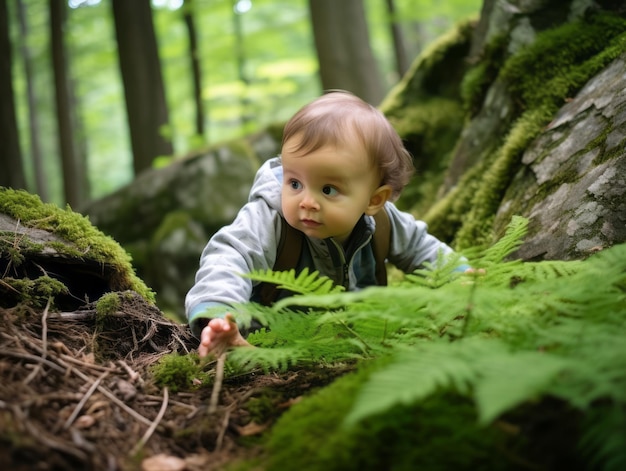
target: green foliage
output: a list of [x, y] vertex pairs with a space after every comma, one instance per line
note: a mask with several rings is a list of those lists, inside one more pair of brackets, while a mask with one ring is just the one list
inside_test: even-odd
[[119, 294], [115, 292], [110, 292], [112, 293], [107, 293], [100, 297], [100, 298], [96, 303], [96, 315], [97, 323], [101, 322], [108, 316], [115, 314], [119, 310], [120, 304]]
[[[321, 92], [317, 72], [318, 67], [306, 1], [275, 2], [270, 0], [254, 0], [251, 11], [238, 15], [242, 28], [242, 37], [239, 42], [235, 36], [233, 0], [213, 0], [209, 2], [195, 2], [189, 8], [195, 21], [199, 49], [197, 54], [203, 74], [202, 97], [206, 121], [203, 136], [197, 135], [194, 124], [193, 90], [189, 57], [189, 42], [182, 13], [187, 7], [179, 8], [152, 3], [152, 13], [169, 108], [169, 126], [177, 156], [185, 155], [188, 151], [257, 131], [272, 123], [285, 121], [303, 104]], [[132, 180], [132, 157], [125, 117], [124, 92], [118, 68], [115, 28], [109, 2], [84, 2], [79, 8], [68, 8], [64, 36], [69, 68], [78, 110], [81, 146], [89, 149], [90, 186], [94, 198], [102, 197]], [[42, 155], [49, 156], [43, 163], [51, 201], [62, 203], [62, 177], [57, 158], [56, 130], [53, 83], [48, 33], [48, 8], [46, 2], [24, 1], [29, 32], [25, 37], [18, 27], [16, 2], [8, 2], [9, 30], [14, 52], [26, 45], [29, 49]], [[460, 19], [479, 12], [481, 0], [449, 0], [445, 2], [426, 0], [395, 0], [396, 14], [393, 20], [402, 27], [408, 59], [415, 57], [426, 45]], [[367, 0], [364, 5], [368, 20], [374, 53], [389, 87], [398, 80], [389, 30], [390, 19], [383, 1]], [[28, 135], [28, 105], [22, 57], [16, 53], [12, 59], [16, 105], [28, 182], [34, 187], [31, 141]]]
[[153, 365], [152, 372], [155, 382], [161, 387], [166, 386], [173, 392], [189, 389], [193, 384], [193, 379], [205, 376], [202, 372], [197, 356], [193, 355], [181, 355], [174, 353], [163, 356], [157, 364]]
[[626, 37], [626, 20], [615, 15], [604, 13], [590, 16], [584, 20], [564, 24], [558, 28], [541, 33], [531, 45], [522, 49], [503, 66], [500, 77], [507, 82], [510, 92], [524, 103], [524, 108], [538, 108], [547, 105], [557, 109], [562, 105], [564, 98], [570, 97], [578, 91], [592, 76], [596, 74], [612, 60], [622, 54]]
[[320, 276], [319, 272], [315, 271], [310, 273], [307, 267], [296, 276], [294, 269], [283, 272], [274, 272], [271, 270], [256, 270], [243, 275], [256, 281], [277, 284], [279, 289], [285, 289], [296, 293], [320, 295], [324, 294], [341, 292], [344, 288], [340, 286], [334, 286], [332, 280], [325, 276]]
[[[23, 303], [31, 306], [35, 308], [44, 308], [50, 299], [54, 300], [57, 295], [63, 295], [68, 294], [68, 289], [62, 282], [48, 276], [42, 276], [33, 280], [25, 278], [17, 278], [5, 277], [0, 279], [0, 293], [2, 293], [2, 302], [0, 305], [14, 305], [18, 303]], [[50, 304], [54, 307], [54, 301]], [[5, 287], [9, 289], [4, 290]]]
[[[270, 328], [251, 335], [249, 340], [260, 348], [233, 351], [231, 361], [270, 368], [324, 361], [328, 362], [353, 361], [367, 369], [367, 378], [362, 377], [348, 394], [327, 388], [299, 406], [310, 412], [289, 412], [273, 432], [276, 436], [304, 434], [303, 430], [325, 429], [326, 456], [336, 456], [339, 464], [355, 437], [367, 441], [360, 431], [375, 428], [390, 417], [403, 417], [397, 410], [414, 411], [435, 403], [438, 411], [431, 416], [414, 415], [410, 422], [417, 428], [434, 426], [428, 422], [442, 414], [442, 420], [456, 421], [450, 409], [458, 400], [469, 404], [474, 418], [457, 426], [471, 428], [488, 441], [479, 446], [494, 447], [501, 435], [491, 435], [493, 424], [510, 416], [523, 423], [525, 411], [539, 410], [547, 398], [557, 399], [570, 419], [577, 421], [581, 431], [571, 438], [581, 446], [567, 452], [586, 461], [596, 460], [603, 469], [617, 469], [625, 454], [618, 444], [626, 427], [626, 367], [625, 319], [626, 244], [614, 246], [584, 261], [554, 261], [527, 263], [508, 259], [526, 232], [527, 220], [514, 217], [505, 236], [493, 246], [466, 253], [472, 266], [483, 269], [459, 276], [446, 263], [418, 271], [397, 285], [384, 288], [370, 288], [357, 292], [294, 296], [278, 302], [273, 309], [259, 310], [259, 319]], [[280, 453], [282, 464], [304, 453], [311, 435], [305, 433], [288, 451], [278, 452], [275, 444], [271, 453]], [[322, 455], [307, 470], [330, 466]], [[288, 308], [309, 306], [308, 314], [290, 312]], [[251, 305], [246, 315], [256, 317], [256, 307]], [[394, 430], [389, 423], [385, 431]], [[352, 467], [330, 469], [360, 469]]]
[[453, 240], [455, 248], [462, 250], [491, 242], [493, 221], [505, 191], [518, 168], [523, 151], [553, 118], [559, 108], [582, 88], [584, 84], [623, 52], [626, 42], [626, 20], [615, 15], [593, 14], [582, 19], [539, 33], [534, 41], [504, 61], [502, 45], [508, 38], [497, 37], [487, 48], [484, 55], [465, 76], [462, 87], [465, 105], [470, 113], [475, 113], [480, 106], [487, 90], [499, 81], [505, 87], [515, 105], [510, 127], [502, 142], [495, 141], [482, 151], [477, 163], [464, 174], [454, 189], [432, 207], [423, 219], [429, 223], [430, 230], [444, 240]]
[[468, 70], [461, 83], [461, 93], [463, 100], [465, 111], [470, 113], [471, 116], [475, 115], [482, 105], [487, 92], [489, 88], [496, 78], [505, 58], [506, 52], [507, 40], [506, 36], [502, 35], [495, 38], [485, 46], [481, 60], [470, 69]]
[[383, 415], [374, 416], [364, 420], [359, 426], [348, 429], [342, 426], [345, 417], [352, 407], [356, 396], [373, 368], [384, 368], [384, 362], [378, 362], [339, 379], [313, 396], [298, 403], [282, 416], [274, 427], [268, 441], [268, 460], [265, 470], [297, 469], [309, 471], [324, 470], [328, 471], [369, 470], [376, 471], [384, 469], [403, 470], [426, 469], [430, 470], [475, 469], [505, 470], [510, 468], [498, 450], [488, 447], [492, 442], [502, 443], [501, 434], [494, 428], [479, 430], [475, 427], [475, 414], [471, 402], [455, 394], [436, 395], [420, 403], [396, 408]]
[[[86, 217], [73, 211], [68, 207], [64, 210], [52, 204], [43, 203], [39, 197], [20, 190], [16, 190], [0, 187], [0, 214], [5, 214], [20, 222], [22, 226], [48, 231], [68, 242], [69, 244], [49, 243], [64, 254], [80, 259], [87, 259], [101, 263], [110, 265], [116, 273], [116, 284], [125, 289], [131, 289], [137, 292], [150, 301], [154, 301], [154, 293], [137, 277], [131, 264], [130, 256], [118, 243], [95, 228]], [[41, 245], [31, 244], [27, 245], [20, 240], [16, 241], [6, 237], [0, 238], [0, 253], [18, 249], [23, 252], [31, 252], [40, 253], [45, 247]], [[15, 254], [10, 258], [15, 263]]]

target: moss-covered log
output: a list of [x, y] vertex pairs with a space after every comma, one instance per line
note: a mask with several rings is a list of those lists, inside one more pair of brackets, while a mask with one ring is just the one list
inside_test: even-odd
[[39, 197], [23, 192], [0, 187], [0, 307], [10, 307], [20, 302], [42, 307], [50, 299], [56, 308], [71, 309], [99, 299], [105, 292], [134, 290], [153, 302], [153, 293], [135, 274], [129, 256], [116, 241], [100, 232], [83, 216], [68, 209], [63, 210], [53, 205], [42, 203]]

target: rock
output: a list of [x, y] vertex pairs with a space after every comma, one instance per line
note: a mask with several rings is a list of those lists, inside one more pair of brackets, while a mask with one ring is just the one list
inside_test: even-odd
[[201, 251], [209, 239], [219, 228], [230, 223], [246, 201], [255, 173], [262, 162], [277, 155], [279, 146], [277, 137], [266, 131], [236, 141], [214, 146], [210, 149], [178, 160], [166, 167], [146, 171], [131, 183], [105, 198], [93, 202], [82, 210], [99, 229], [113, 237], [129, 251], [139, 275], [156, 293], [157, 303], [162, 310], [183, 317], [184, 296], [193, 284]]
[[508, 222], [512, 213], [520, 214], [530, 218], [529, 234], [516, 255], [526, 260], [545, 259], [582, 259], [594, 252], [626, 240], [626, 90], [623, 83], [626, 73], [626, 53], [586, 84], [582, 90], [560, 110], [551, 124], [525, 151], [522, 159], [523, 167], [511, 183], [496, 216], [495, 228], [500, 228]]

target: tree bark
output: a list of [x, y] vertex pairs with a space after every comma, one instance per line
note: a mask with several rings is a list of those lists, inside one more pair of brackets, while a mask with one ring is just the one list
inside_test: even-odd
[[40, 129], [37, 108], [36, 92], [33, 81], [33, 71], [32, 54], [26, 40], [29, 34], [26, 6], [23, 0], [17, 0], [16, 4], [19, 19], [20, 33], [20, 49], [24, 64], [24, 69], [27, 91], [30, 147], [32, 157], [35, 185], [35, 192], [40, 196], [43, 201], [49, 201], [48, 187], [43, 165], [40, 136]]
[[15, 108], [12, 78], [12, 59], [7, 6], [5, 1], [0, 1], [0, 94], [3, 98], [0, 107], [0, 141], [1, 145], [0, 154], [0, 186], [16, 188], [25, 188], [26, 184], [24, 175]]
[[390, 31], [394, 48], [394, 53], [396, 65], [396, 70], [400, 79], [406, 73], [410, 65], [408, 59], [402, 30], [396, 16], [395, 1], [393, 0], [386, 0], [387, 9], [389, 17]]
[[168, 124], [168, 111], [156, 39], [153, 24], [150, 0], [113, 0], [112, 5], [118, 48], [119, 62], [125, 93], [126, 106], [132, 146], [134, 171], [136, 175], [151, 167], [153, 160], [160, 155], [168, 155], [173, 153], [172, 142], [161, 134], [161, 127]]
[[241, 121], [244, 132], [247, 132], [248, 123], [253, 119], [250, 115], [250, 101], [247, 96], [250, 80], [246, 72], [246, 56], [244, 42], [244, 37], [242, 17], [242, 13], [236, 10], [237, 0], [232, 0], [232, 12], [233, 26], [235, 38], [235, 53], [237, 68], [237, 72], [238, 78], [243, 85], [243, 91], [240, 98], [241, 108]]
[[370, 43], [369, 32], [362, 0], [343, 0], [339, 2], [332, 0], [309, 0], [309, 6], [319, 64], [320, 75], [322, 86], [325, 90], [334, 89], [343, 89], [351, 92], [374, 105], [378, 105], [382, 99], [385, 91], [379, 69], [373, 54]]
[[189, 50], [193, 81], [194, 100], [196, 111], [195, 121], [196, 133], [199, 136], [203, 136], [205, 123], [204, 119], [202, 93], [202, 84], [197, 35], [193, 13], [193, 5], [192, 0], [184, 0], [184, 20], [186, 25], [189, 41]]
[[55, 96], [59, 145], [63, 174], [65, 199], [68, 204], [75, 208], [80, 206], [86, 199], [85, 189], [86, 171], [82, 161], [78, 155], [74, 140], [75, 120], [73, 114], [72, 102], [70, 92], [71, 83], [69, 75], [67, 55], [63, 39], [63, 34], [66, 12], [65, 2], [61, 0], [50, 0], [49, 4], [50, 14], [50, 29], [51, 51], [55, 85]]

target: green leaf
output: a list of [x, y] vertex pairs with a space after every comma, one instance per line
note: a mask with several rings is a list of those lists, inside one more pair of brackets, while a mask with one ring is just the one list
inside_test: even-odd
[[478, 409], [480, 424], [487, 424], [503, 413], [526, 401], [533, 399], [543, 393], [550, 386], [557, 376], [573, 366], [571, 362], [566, 359], [545, 353], [537, 352], [518, 352], [514, 353], [501, 354], [486, 361], [480, 361], [482, 377], [476, 382], [474, 394]]

